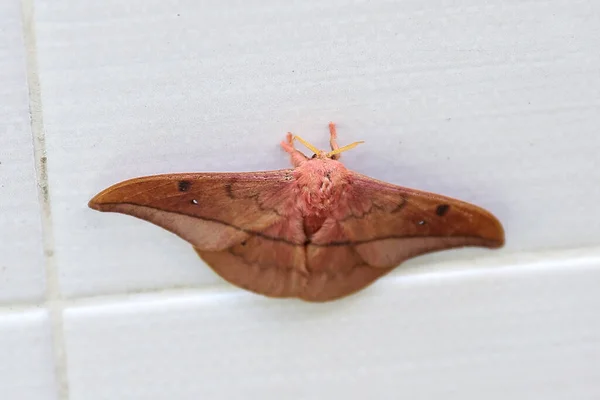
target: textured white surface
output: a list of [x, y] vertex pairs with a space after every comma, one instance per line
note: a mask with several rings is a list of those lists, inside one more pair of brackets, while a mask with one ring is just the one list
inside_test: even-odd
[[[599, 257], [594, 264], [561, 263], [540, 268], [530, 267], [440, 276], [429, 274], [404, 279], [392, 278], [382, 281], [380, 290], [368, 290], [352, 298], [323, 305], [290, 301], [276, 302], [237, 292], [182, 295], [77, 307], [66, 311], [66, 329], [73, 400], [126, 399], [316, 399], [414, 398], [435, 399], [595, 399], [600, 397], [599, 345], [600, 327], [597, 314], [597, 283], [600, 279]], [[566, 271], [565, 266], [574, 267], [576, 271]]]
[[33, 141], [29, 121], [29, 105], [25, 63], [25, 51], [23, 43], [23, 32], [19, 2], [15, 1], [0, 1], [0, 187], [0, 304], [26, 300], [41, 300], [44, 290], [43, 249], [41, 239], [41, 222], [35, 177], [33, 147]]
[[[600, 319], [597, 312], [600, 301], [600, 175], [596, 153], [600, 145], [600, 3], [593, 0], [493, 1], [464, 0], [396, 1], [151, 1], [0, 0], [0, 178], [0, 340], [0, 384], [21, 399], [228, 399], [259, 395], [265, 398], [377, 398], [524, 399], [600, 399]], [[379, 179], [457, 197], [491, 209], [505, 225], [508, 245], [500, 251], [466, 250], [444, 252], [415, 259], [363, 292], [342, 301], [320, 305], [263, 299], [225, 284], [199, 261], [190, 246], [159, 228], [130, 217], [92, 212], [85, 204], [97, 191], [126, 178], [157, 173], [195, 171], [247, 171], [287, 167], [289, 162], [277, 144], [289, 129], [322, 148], [327, 145], [327, 122], [337, 121], [341, 143], [367, 140], [342, 158], [348, 167]], [[32, 109], [46, 140], [50, 218], [45, 220], [48, 276], [60, 278], [60, 288], [52, 284], [42, 305], [44, 266], [26, 81], [32, 74], [40, 79], [41, 111]], [[47, 339], [46, 314], [29, 307], [51, 308], [54, 341]], [[69, 382], [52, 385], [54, 367]], [[35, 386], [21, 395], [25, 380]], [[21, 4], [28, 26], [22, 29]], [[64, 333], [59, 316], [65, 306]], [[38, 158], [45, 148], [38, 140]], [[60, 352], [65, 333], [66, 354]]]
[[0, 314], [0, 391], [2, 399], [19, 400], [52, 400], [57, 399], [52, 355], [51, 338], [51, 332], [47, 313], [42, 310], [7, 312], [3, 310]]

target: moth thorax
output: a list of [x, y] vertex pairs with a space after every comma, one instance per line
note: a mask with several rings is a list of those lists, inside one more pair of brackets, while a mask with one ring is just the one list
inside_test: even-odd
[[338, 201], [347, 183], [347, 178], [348, 172], [341, 163], [335, 160], [327, 159], [313, 159], [296, 168], [294, 172], [298, 186], [300, 197], [303, 204], [303, 210], [305, 215], [318, 215], [331, 209]]

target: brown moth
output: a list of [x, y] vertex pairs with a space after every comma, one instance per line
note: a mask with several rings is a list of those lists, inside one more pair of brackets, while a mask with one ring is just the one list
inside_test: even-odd
[[[345, 296], [365, 287], [407, 259], [429, 252], [467, 246], [498, 248], [504, 244], [504, 231], [499, 221], [488, 211], [471, 204], [443, 196], [385, 183], [346, 169], [339, 160], [340, 153], [355, 147], [360, 141], [340, 148], [337, 143], [335, 126], [332, 122], [329, 126], [331, 151], [322, 151], [289, 132], [281, 146], [291, 157], [293, 168], [273, 171], [238, 173], [190, 173], [157, 175], [128, 180], [109, 187], [94, 197], [88, 205], [95, 210], [128, 214], [160, 226], [191, 243], [198, 254], [219, 275], [234, 285], [269, 297], [297, 297], [309, 301], [327, 301]], [[315, 154], [309, 158], [293, 147], [296, 138]]]

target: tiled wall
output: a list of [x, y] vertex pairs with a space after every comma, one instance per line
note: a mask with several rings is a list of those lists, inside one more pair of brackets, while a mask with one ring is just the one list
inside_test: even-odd
[[[477, 0], [326, 1], [224, 0], [109, 0], [94, 2], [67, 0], [0, 0], [0, 400], [190, 399], [551, 399], [600, 399], [600, 56], [600, 3], [594, 0], [481, 1]], [[348, 167], [379, 179], [461, 198], [491, 209], [506, 227], [507, 245], [501, 250], [462, 249], [415, 258], [364, 291], [343, 300], [322, 304], [267, 299], [226, 284], [201, 262], [188, 244], [159, 228], [127, 216], [93, 212], [86, 203], [99, 190], [127, 178], [164, 172], [265, 170], [286, 167], [289, 161], [277, 145], [289, 129], [321, 147], [327, 146], [327, 122], [336, 120], [341, 142], [367, 141], [342, 158]]]

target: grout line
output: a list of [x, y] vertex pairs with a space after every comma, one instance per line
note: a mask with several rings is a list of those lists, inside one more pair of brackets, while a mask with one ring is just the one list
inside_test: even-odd
[[[403, 270], [398, 274], [384, 278], [409, 282], [425, 281], [432, 278], [438, 279], [442, 278], [447, 279], [464, 278], [497, 274], [503, 274], [509, 271], [515, 271], [523, 273], [529, 273], [535, 270], [552, 271], [559, 269], [569, 274], [572, 268], [564, 269], [564, 263], [569, 263], [570, 267], [590, 268], [597, 269], [600, 265], [600, 247], [596, 246], [537, 252], [520, 252], [512, 253], [490, 259], [486, 257], [468, 259], [457, 259], [435, 262], [429, 265], [417, 265]], [[217, 282], [213, 284], [188, 285], [143, 289], [136, 289], [124, 292], [84, 295], [74, 296], [60, 300], [61, 311], [68, 307], [93, 306], [146, 299], [154, 300], [158, 298], [164, 299], [169, 296], [206, 295], [212, 296], [216, 294], [227, 295], [248, 292], [225, 282]], [[27, 302], [0, 304], [0, 315], [7, 313], [22, 312], [48, 307], [56, 300], [48, 300], [44, 302]], [[452, 265], [468, 265], [468, 268], [452, 268]]]
[[66, 354], [63, 319], [63, 299], [60, 291], [58, 271], [54, 254], [54, 241], [51, 209], [49, 191], [46, 144], [43, 120], [41, 92], [37, 54], [33, 0], [22, 0], [23, 37], [25, 48], [31, 131], [32, 131], [35, 163], [42, 228], [42, 239], [44, 254], [44, 262], [46, 273], [46, 281], [45, 304], [49, 312], [51, 324], [55, 377], [57, 385], [57, 396], [59, 400], [68, 400], [69, 396]]

